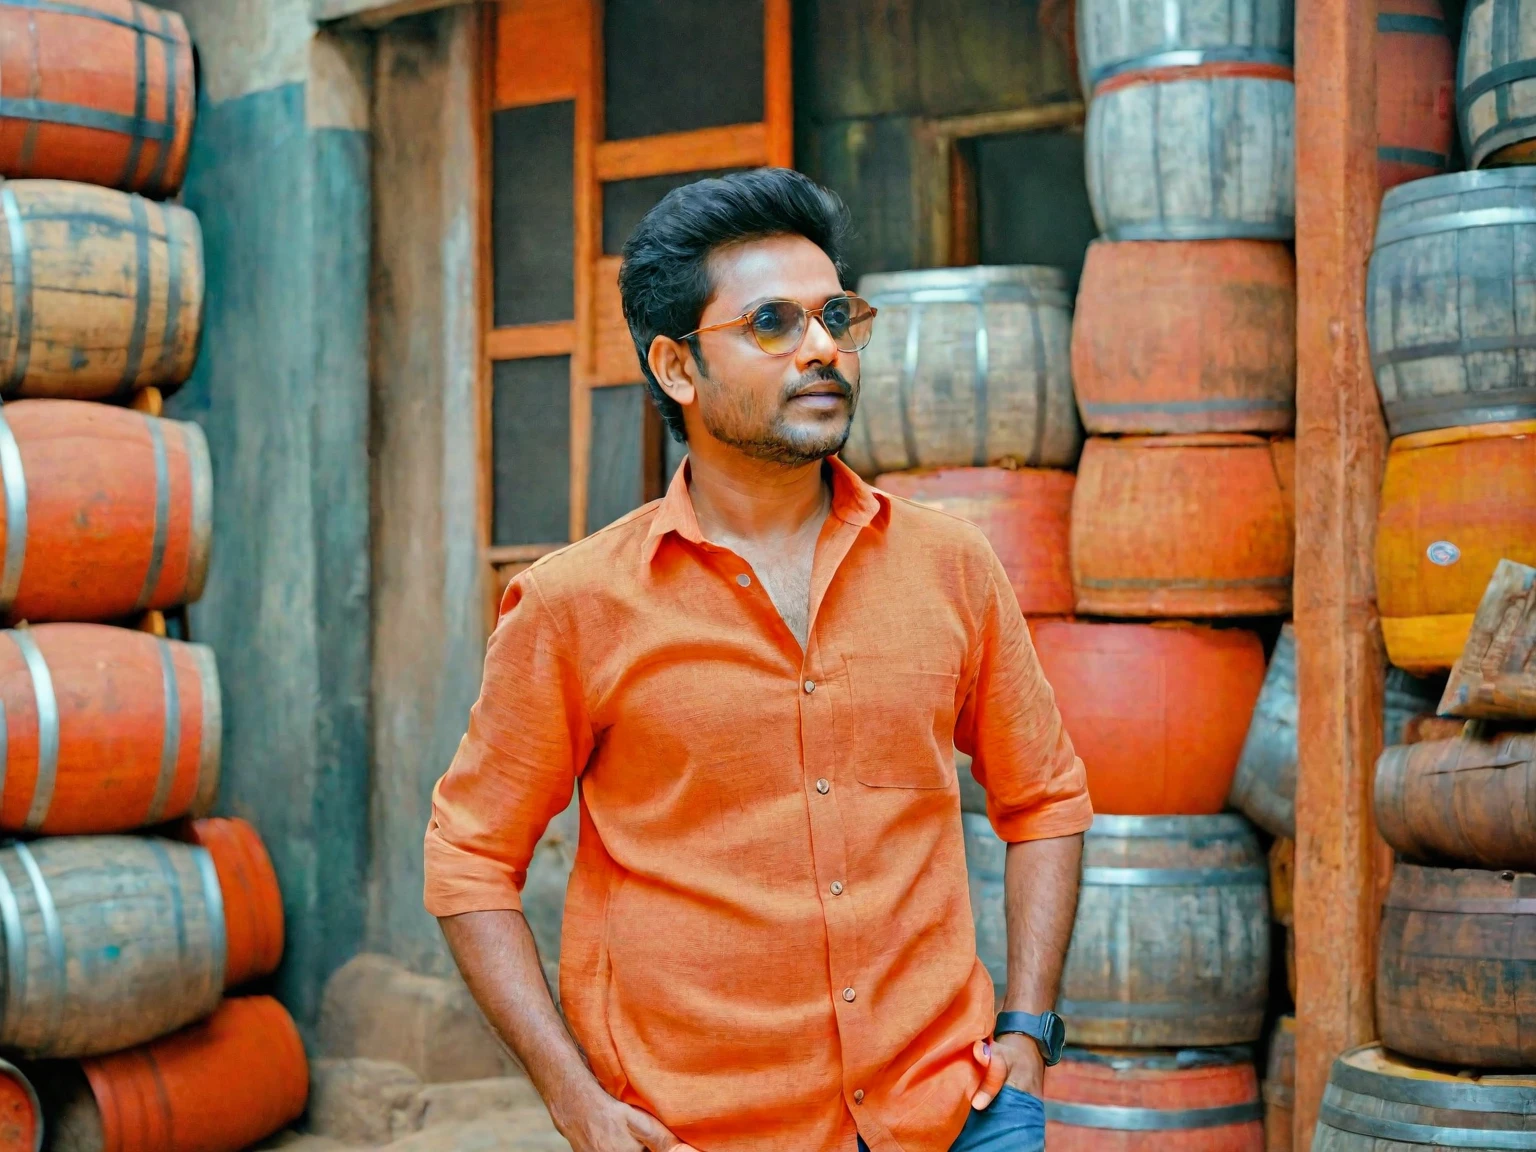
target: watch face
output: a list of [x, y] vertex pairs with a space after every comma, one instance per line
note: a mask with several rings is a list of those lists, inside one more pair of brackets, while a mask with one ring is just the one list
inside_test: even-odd
[[1048, 1055], [1053, 1063], [1059, 1058], [1064, 1047], [1066, 1038], [1066, 1029], [1063, 1019], [1054, 1012], [1048, 1011], [1042, 1014], [1041, 1022], [1043, 1038]]

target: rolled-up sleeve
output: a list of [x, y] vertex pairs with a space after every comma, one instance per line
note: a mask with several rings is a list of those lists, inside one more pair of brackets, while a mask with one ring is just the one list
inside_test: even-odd
[[1043, 674], [1022, 614], [1000, 563], [994, 557], [968, 691], [956, 723], [956, 746], [972, 756], [972, 775], [986, 792], [988, 816], [997, 835], [1008, 843], [1077, 834], [1093, 822], [1085, 773], [1055, 704], [1054, 693]]
[[471, 711], [468, 729], [448, 770], [437, 783], [425, 843], [425, 906], [434, 917], [501, 909], [521, 910], [521, 892], [533, 852], [549, 821], [569, 803], [577, 776], [592, 750], [592, 737], [580, 680], [559, 628], [530, 570], [514, 580], [503, 599], [501, 617], [489, 643], [480, 697]]

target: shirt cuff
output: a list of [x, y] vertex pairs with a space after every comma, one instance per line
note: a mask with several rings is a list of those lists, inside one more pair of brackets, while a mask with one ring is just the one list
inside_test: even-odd
[[425, 872], [424, 901], [427, 912], [435, 917], [448, 917], [470, 912], [503, 910], [522, 911], [521, 888], [526, 879], [526, 870], [519, 870], [496, 860], [464, 850], [443, 839], [434, 823], [428, 830], [425, 843]]
[[1015, 843], [1080, 834], [1090, 828], [1093, 818], [1093, 812], [1088, 793], [1084, 790], [1077, 794], [1052, 801], [1044, 805], [1021, 810], [1000, 811], [988, 800], [988, 815], [993, 828], [1000, 839], [1008, 843]]

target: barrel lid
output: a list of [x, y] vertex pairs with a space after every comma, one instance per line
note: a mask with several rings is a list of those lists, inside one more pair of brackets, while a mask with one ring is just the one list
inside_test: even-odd
[[1094, 1048], [1067, 1046], [1061, 1057], [1064, 1062], [1096, 1064], [1120, 1070], [1138, 1069], [1177, 1070], [1229, 1066], [1252, 1063], [1254, 1056], [1252, 1048], [1249, 1044], [1217, 1047], [1178, 1049]]
[[1476, 1070], [1455, 1071], [1424, 1063], [1385, 1049], [1379, 1043], [1348, 1050], [1336, 1059], [1329, 1081], [1344, 1090], [1386, 1100], [1432, 1108], [1509, 1113], [1527, 1116], [1536, 1124], [1536, 1072], [1495, 1073]]
[[1252, 825], [1242, 816], [1232, 812], [1213, 815], [1175, 816], [1132, 816], [1096, 814], [1087, 835], [1120, 838], [1190, 837], [1213, 838], [1252, 838]]
[[1393, 438], [1389, 448], [1389, 454], [1394, 455], [1420, 449], [1481, 440], [1520, 437], [1536, 434], [1536, 420], [1498, 422], [1433, 429]]
[[979, 266], [926, 269], [867, 274], [859, 279], [859, 293], [874, 302], [930, 291], [960, 291], [977, 292], [991, 288], [1021, 288], [1058, 295], [1061, 303], [1068, 303], [1066, 272], [1061, 268], [1036, 265], [977, 265]]
[[1503, 188], [1521, 188], [1536, 191], [1536, 167], [1520, 166], [1514, 167], [1458, 172], [1409, 181], [1394, 187], [1386, 192], [1381, 203], [1381, 215], [1385, 215], [1413, 203], [1461, 193]]

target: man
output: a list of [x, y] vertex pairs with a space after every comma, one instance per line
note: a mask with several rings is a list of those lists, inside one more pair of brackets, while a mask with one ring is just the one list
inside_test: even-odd
[[[1042, 1050], [1060, 1051], [1056, 1018], [1004, 1017], [994, 1039], [994, 989], [974, 950], [953, 746], [968, 752], [1007, 850], [1008, 1010], [1039, 1015], [1052, 1008], [1075, 909], [1082, 832], [1092, 819], [1083, 778], [1004, 572], [974, 526], [870, 489], [834, 457], [847, 438], [874, 310], [842, 289], [838, 264], [847, 211], [833, 195], [792, 171], [767, 169], [698, 182], [667, 195], [626, 244], [620, 282], [624, 308], [655, 402], [690, 453], [664, 498], [525, 570], [507, 589], [467, 736], [437, 790], [426, 844], [427, 896], [472, 992], [501, 1037], [517, 1054], [575, 1152], [659, 1152], [663, 1149], [912, 1152], [1043, 1147]], [[559, 979], [567, 1029], [550, 998], [518, 896], [536, 840], [580, 783], [580, 839], [566, 903]]]

